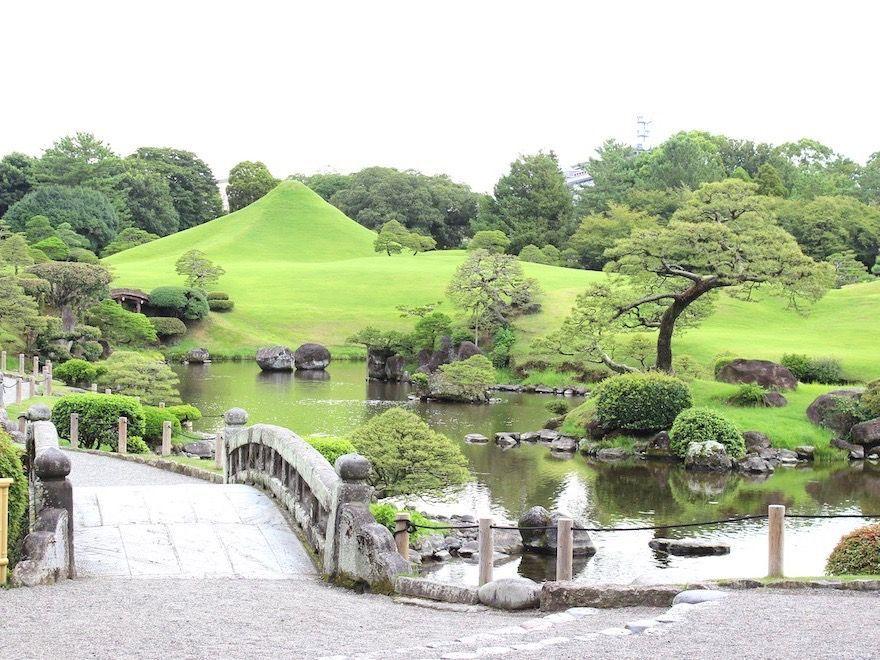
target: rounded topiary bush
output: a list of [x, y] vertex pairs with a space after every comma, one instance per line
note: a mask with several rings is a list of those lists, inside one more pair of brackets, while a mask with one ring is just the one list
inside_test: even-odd
[[678, 415], [693, 404], [687, 384], [676, 378], [665, 374], [653, 373], [632, 373], [615, 376], [602, 382], [595, 388], [593, 397], [596, 403], [596, 412], [598, 420], [606, 429], [622, 429], [647, 432], [668, 429]]
[[671, 451], [683, 459], [687, 453], [688, 446], [695, 442], [714, 441], [724, 445], [728, 455], [735, 460], [745, 455], [745, 446], [743, 437], [732, 421], [717, 411], [707, 408], [693, 408], [682, 411], [676, 418], [669, 433]]
[[97, 367], [85, 360], [74, 358], [65, 362], [54, 369], [54, 376], [70, 386], [79, 387], [85, 387], [96, 381], [99, 372]]
[[231, 311], [234, 306], [234, 302], [230, 300], [224, 299], [209, 299], [208, 302], [210, 310], [216, 312], [222, 312]]
[[189, 421], [195, 421], [202, 418], [202, 412], [196, 407], [189, 404], [181, 404], [179, 405], [169, 406], [164, 409], [174, 415], [180, 422]]
[[21, 459], [21, 451], [4, 431], [0, 431], [0, 478], [12, 478], [13, 482], [9, 489], [8, 510], [8, 545], [10, 565], [14, 564], [17, 559], [20, 542], [27, 531], [27, 514], [29, 499], [28, 484]]
[[145, 442], [149, 444], [155, 444], [161, 442], [162, 438], [163, 423], [167, 421], [171, 422], [172, 429], [172, 433], [180, 433], [182, 428], [180, 419], [170, 410], [152, 406], [142, 406], [144, 415], [144, 431], [142, 437]]
[[843, 536], [828, 558], [825, 571], [830, 575], [859, 574], [864, 575], [875, 575], [880, 574], [880, 524], [873, 524], [855, 530]]
[[52, 419], [61, 437], [69, 438], [70, 430], [70, 415], [75, 412], [79, 414], [79, 442], [83, 447], [97, 449], [104, 443], [116, 452], [118, 444], [118, 418], [125, 416], [128, 420], [128, 433], [130, 437], [138, 436], [142, 437], [144, 432], [144, 411], [137, 399], [128, 396], [96, 394], [76, 394], [61, 397], [54, 406], [52, 413]]
[[314, 436], [306, 438], [306, 441], [320, 453], [331, 465], [335, 464], [336, 459], [343, 455], [356, 452], [354, 445], [347, 438], [343, 438], [327, 436]]
[[152, 324], [159, 339], [167, 339], [184, 335], [187, 331], [186, 325], [178, 317], [148, 317]]
[[199, 320], [205, 318], [209, 312], [208, 301], [204, 292], [198, 289], [186, 287], [177, 287], [169, 286], [154, 289], [150, 294], [150, 305], [155, 308], [163, 310], [169, 314], [185, 320]]

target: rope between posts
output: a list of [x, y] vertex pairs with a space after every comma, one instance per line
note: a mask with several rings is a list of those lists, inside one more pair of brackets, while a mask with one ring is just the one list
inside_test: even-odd
[[[768, 519], [768, 514], [753, 514], [723, 519], [686, 523], [624, 527], [572, 527], [572, 531], [581, 531], [601, 533], [606, 532], [651, 531], [714, 525], [720, 525], [746, 521]], [[786, 514], [786, 518], [805, 519], [880, 519], [880, 514]], [[438, 530], [456, 530], [479, 529], [479, 524], [461, 525], [421, 525], [408, 521], [406, 529], [394, 531], [394, 535], [405, 532], [412, 533], [419, 529]], [[557, 526], [516, 526], [490, 525], [492, 530], [521, 531], [547, 531], [556, 530]]]

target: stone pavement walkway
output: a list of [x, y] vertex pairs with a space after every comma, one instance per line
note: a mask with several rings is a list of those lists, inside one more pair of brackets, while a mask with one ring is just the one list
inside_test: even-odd
[[318, 576], [315, 565], [275, 503], [260, 491], [245, 485], [212, 485], [200, 480], [162, 471], [152, 467], [89, 454], [66, 452], [72, 462], [71, 479], [74, 486], [74, 519], [77, 569], [81, 577], [247, 578], [284, 579]]

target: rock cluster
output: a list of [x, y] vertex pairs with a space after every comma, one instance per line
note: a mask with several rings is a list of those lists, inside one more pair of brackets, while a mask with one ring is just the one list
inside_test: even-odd
[[880, 458], [880, 417], [866, 420], [858, 415], [858, 407], [863, 390], [854, 388], [835, 390], [821, 395], [811, 403], [807, 410], [807, 417], [814, 423], [835, 431], [838, 435], [830, 444], [849, 453], [850, 459], [857, 460], [874, 457]]
[[586, 387], [572, 385], [565, 387], [551, 388], [543, 386], [511, 384], [498, 384], [489, 389], [505, 392], [552, 394], [560, 396], [585, 396], [590, 393]]

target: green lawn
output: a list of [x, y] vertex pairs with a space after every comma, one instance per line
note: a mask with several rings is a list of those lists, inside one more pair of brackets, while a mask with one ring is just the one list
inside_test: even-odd
[[[227, 270], [217, 289], [228, 292], [236, 304], [232, 313], [216, 314], [194, 328], [181, 347], [203, 345], [218, 354], [248, 355], [261, 346], [277, 342], [294, 346], [306, 341], [318, 341], [340, 351], [349, 335], [368, 324], [384, 328], [408, 328], [412, 321], [400, 318], [397, 305], [417, 305], [444, 300], [446, 284], [466, 254], [460, 250], [389, 256], [373, 252], [374, 233], [357, 224], [298, 182], [284, 182], [262, 199], [244, 209], [205, 224], [126, 251], [103, 260], [114, 272], [114, 286], [132, 286], [148, 291], [157, 286], [183, 283], [174, 270], [175, 260], [188, 249], [199, 248]], [[689, 354], [708, 367], [717, 354], [727, 351], [746, 357], [777, 359], [787, 351], [840, 358], [849, 376], [858, 381], [880, 376], [880, 353], [870, 325], [880, 306], [880, 280], [830, 292], [808, 316], [802, 316], [772, 299], [750, 304], [722, 296], [717, 312], [701, 327], [676, 338], [675, 351]], [[526, 274], [537, 279], [543, 291], [542, 312], [517, 321], [521, 339], [514, 351], [522, 356], [532, 338], [556, 328], [587, 283], [605, 276], [601, 273], [526, 263]], [[440, 309], [451, 310], [448, 301]]]

